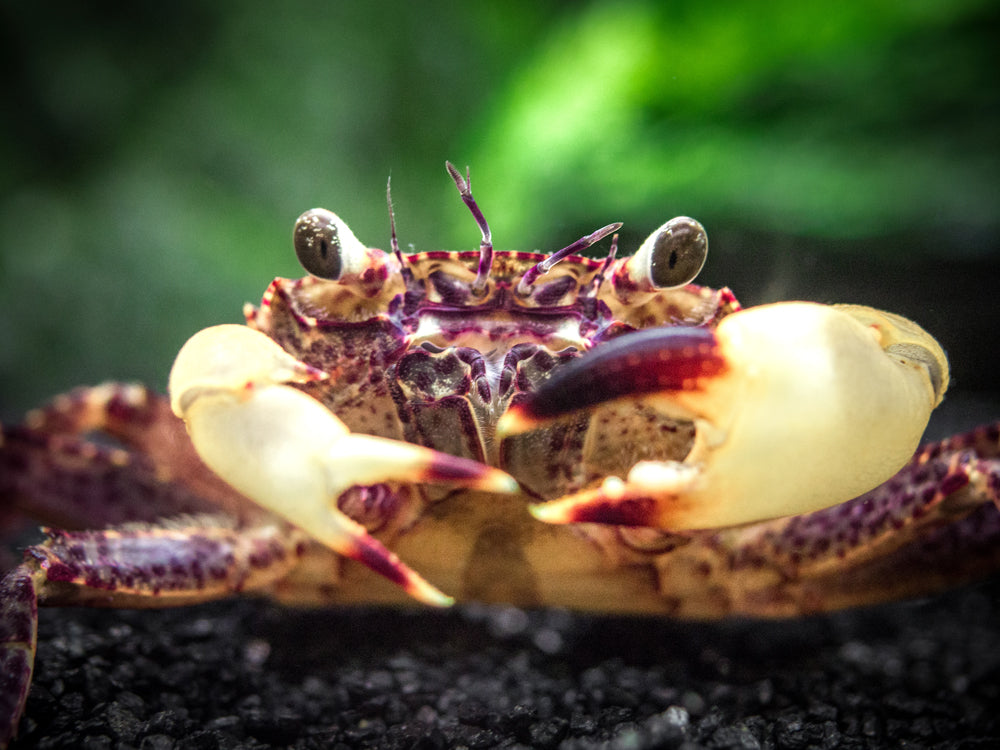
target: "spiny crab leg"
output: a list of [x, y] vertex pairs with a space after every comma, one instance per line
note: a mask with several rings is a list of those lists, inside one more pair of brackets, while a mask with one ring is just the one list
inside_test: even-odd
[[639, 461], [624, 478], [610, 477], [599, 487], [532, 507], [533, 515], [547, 522], [596, 522], [679, 530], [728, 526], [816, 510], [853, 498], [889, 479], [912, 457], [933, 408], [940, 402], [948, 381], [947, 361], [939, 345], [926, 332], [904, 318], [868, 308], [792, 302], [747, 309], [724, 318], [715, 329], [668, 327], [623, 335], [560, 369], [527, 399], [511, 407], [498, 424], [499, 437], [527, 431], [565, 414], [618, 399], [637, 399], [671, 417], [695, 422], [697, 437], [685, 461]]
[[339, 495], [354, 486], [396, 481], [409, 483], [436, 482], [500, 493], [519, 493], [517, 482], [503, 471], [404, 442], [351, 433], [344, 423], [313, 398], [287, 384], [308, 382], [329, 377], [293, 358], [264, 334], [238, 325], [223, 325], [201, 331], [185, 343], [172, 369], [169, 387], [172, 408], [185, 422], [196, 451], [211, 469], [243, 494], [287, 520], [338, 553], [362, 563], [397, 584], [420, 601], [439, 606], [448, 606], [454, 601], [427, 582], [334, 505]]

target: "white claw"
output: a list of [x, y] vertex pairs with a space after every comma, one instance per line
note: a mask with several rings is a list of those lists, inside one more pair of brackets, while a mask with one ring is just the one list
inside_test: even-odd
[[589, 490], [531, 508], [536, 517], [549, 522], [597, 522], [656, 527], [671, 530], [723, 527], [813, 511], [851, 499], [890, 479], [914, 454], [933, 408], [940, 402], [948, 383], [948, 366], [943, 350], [927, 333], [905, 318], [864, 307], [788, 302], [747, 309], [724, 318], [715, 332], [715, 352], [725, 364], [721, 373], [691, 381], [691, 387], [648, 394], [637, 398], [669, 415], [696, 423], [695, 445], [684, 461], [637, 462], [623, 484]]
[[336, 499], [351, 486], [390, 482], [446, 481], [496, 491], [517, 492], [516, 482], [503, 472], [414, 445], [371, 436], [352, 434], [343, 422], [312, 397], [285, 383], [315, 380], [326, 376], [294, 359], [264, 334], [239, 326], [220, 326], [199, 332], [181, 349], [170, 376], [171, 407], [185, 422], [194, 447], [207, 466], [244, 495], [291, 522], [337, 552], [360, 561], [403, 586], [411, 594], [432, 604], [445, 605], [453, 601], [419, 577], [335, 506]]
[[699, 399], [690, 399], [700, 419], [711, 424], [700, 432], [712, 440], [701, 438], [690, 461], [705, 463], [702, 482], [728, 508], [725, 516], [708, 525], [727, 525], [811, 511], [853, 498], [889, 479], [913, 456], [933, 408], [939, 403], [947, 382], [947, 364], [942, 350], [930, 336], [905, 319], [868, 308], [800, 303], [782, 303], [750, 309], [723, 319], [716, 332], [731, 372]]

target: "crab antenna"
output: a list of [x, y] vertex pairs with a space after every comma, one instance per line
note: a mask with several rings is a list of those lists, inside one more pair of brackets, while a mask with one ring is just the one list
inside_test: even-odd
[[521, 296], [527, 296], [530, 292], [530, 288], [539, 276], [547, 272], [557, 263], [569, 255], [582, 251], [610, 234], [615, 232], [624, 225], [620, 222], [616, 222], [605, 226], [585, 236], [568, 246], [554, 253], [525, 272], [518, 284], [516, 292]]
[[402, 253], [400, 249], [397, 237], [393, 206], [391, 196], [391, 174], [387, 181], [387, 191], [386, 193], [391, 232], [390, 245], [391, 250], [399, 262], [401, 271], [405, 280], [410, 279], [410, 269], [406, 263]]
[[595, 276], [591, 283], [591, 288], [587, 293], [596, 297], [606, 277], [606, 273], [615, 259], [617, 253], [619, 236], [616, 232], [612, 237], [610, 249], [608, 255]]
[[402, 265], [402, 255], [399, 247], [396, 230], [393, 206], [391, 196], [391, 174], [387, 181], [387, 189], [386, 194], [388, 210], [390, 222], [391, 235], [390, 244], [391, 250]]
[[480, 296], [485, 292], [492, 264], [494, 251], [490, 229], [486, 220], [471, 193], [471, 180], [468, 166], [464, 178], [453, 164], [446, 160], [446, 168], [456, 185], [464, 202], [472, 213], [482, 234], [482, 239], [480, 245], [480, 256], [477, 274], [472, 286], [473, 293]]

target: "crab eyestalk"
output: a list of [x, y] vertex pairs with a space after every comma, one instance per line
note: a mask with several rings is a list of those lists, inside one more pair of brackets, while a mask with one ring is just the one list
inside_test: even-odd
[[184, 420], [195, 449], [207, 466], [234, 488], [340, 554], [360, 562], [395, 583], [419, 600], [437, 606], [448, 606], [454, 601], [431, 585], [336, 507], [337, 498], [350, 488], [389, 482], [417, 483], [430, 482], [510, 494], [519, 493], [517, 481], [500, 470], [415, 445], [372, 436], [352, 434], [344, 423], [313, 398], [288, 384], [329, 377], [291, 357], [266, 335], [241, 326], [225, 325], [200, 331], [183, 346], [171, 373], [169, 389], [173, 411]]
[[305, 212], [297, 219], [293, 233], [293, 244], [299, 261], [305, 270], [315, 277], [328, 280], [338, 280], [347, 275], [360, 275], [366, 268], [367, 249], [356, 237], [343, 220], [331, 211], [321, 208], [315, 208]]
[[322, 208], [315, 208], [305, 212], [297, 219], [293, 233], [293, 242], [300, 265], [315, 279], [338, 282], [338, 288], [351, 291], [358, 297], [374, 302], [379, 298], [394, 293], [393, 278], [402, 279], [405, 267], [401, 254], [387, 254], [381, 250], [367, 247], [359, 241], [345, 222], [333, 212]]
[[600, 522], [676, 530], [720, 527], [813, 511], [853, 498], [889, 479], [913, 455], [933, 408], [940, 402], [948, 383], [947, 360], [936, 341], [910, 320], [868, 308], [789, 302], [742, 310], [723, 319], [716, 330], [674, 327], [623, 335], [560, 369], [528, 398], [511, 408], [498, 422], [499, 437], [526, 431], [567, 414], [614, 400], [636, 400], [671, 417], [695, 423], [695, 445], [684, 461], [640, 461], [624, 479], [611, 476], [599, 487], [532, 508], [536, 517], [549, 522]]
[[658, 290], [680, 287], [693, 281], [701, 271], [707, 257], [708, 247], [707, 234], [701, 224], [692, 218], [682, 216], [674, 218], [662, 225], [649, 236], [632, 256], [619, 260], [612, 273], [612, 284], [616, 295], [623, 304], [636, 304], [651, 296]]

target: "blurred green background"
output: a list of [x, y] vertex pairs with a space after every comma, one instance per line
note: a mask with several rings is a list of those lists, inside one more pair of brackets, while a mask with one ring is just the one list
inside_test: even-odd
[[4, 86], [0, 170], [0, 416], [9, 417], [65, 388], [110, 378], [143, 380], [163, 389], [174, 353], [191, 333], [212, 323], [241, 320], [241, 303], [256, 300], [274, 275], [301, 276], [290, 245], [291, 226], [299, 212], [319, 204], [339, 212], [367, 245], [388, 246], [385, 180], [391, 174], [400, 241], [420, 249], [475, 249], [480, 237], [443, 168], [444, 159], [472, 167], [473, 187], [501, 249], [557, 249], [610, 220], [626, 221], [621, 247], [631, 251], [653, 227], [677, 213], [696, 216], [707, 226], [713, 247], [702, 282], [733, 287], [746, 305], [789, 297], [874, 304], [910, 315], [935, 332], [952, 354], [957, 389], [994, 392], [1000, 268], [1000, 96], [997, 72], [998, 3], [981, 0], [847, 1], [829, 4], [724, 2], [458, 3], [202, 3], [183, 0], [169, 4], [3, 3], [0, 12]]

